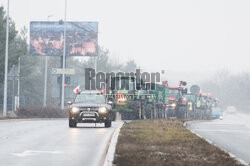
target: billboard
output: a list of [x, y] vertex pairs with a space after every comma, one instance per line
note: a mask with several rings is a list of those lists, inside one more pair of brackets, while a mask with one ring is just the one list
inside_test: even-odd
[[[35, 56], [63, 56], [64, 36], [64, 23], [59, 21], [55, 22], [47, 21], [35, 21], [30, 23], [30, 55]], [[98, 36], [98, 22], [66, 22], [66, 56], [97, 56]]]

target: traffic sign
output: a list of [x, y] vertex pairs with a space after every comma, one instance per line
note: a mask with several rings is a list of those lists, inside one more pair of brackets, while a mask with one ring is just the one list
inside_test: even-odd
[[66, 69], [58, 68], [52, 68], [52, 74], [59, 74], [74, 75], [75, 73], [75, 69], [71, 68], [64, 68]]

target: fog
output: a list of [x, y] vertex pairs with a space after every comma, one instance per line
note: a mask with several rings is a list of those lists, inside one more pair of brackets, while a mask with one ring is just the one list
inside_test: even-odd
[[[249, 71], [250, 68], [248, 64], [249, 59], [250, 31], [249, 33], [250, 24], [248, 20], [250, 3], [249, 1], [215, 0], [211, 1], [189, 0], [171, 1], [159, 0], [155, 1], [129, 0], [125, 1], [109, 0], [104, 1], [96, 0], [87, 1], [77, 0], [69, 0], [67, 10], [67, 20], [72, 21], [99, 21], [99, 35], [98, 40], [100, 45], [110, 50], [111, 57], [117, 58], [121, 61], [125, 61], [129, 59], [134, 59], [140, 67], [148, 71], [155, 71], [166, 70], [168, 73], [168, 79], [177, 80], [184, 76], [188, 73], [197, 80], [201, 80], [214, 73], [218, 70], [226, 68], [230, 71], [234, 72]], [[47, 15], [54, 15], [49, 19], [55, 21], [64, 18], [64, 3], [60, 0], [24, 0], [20, 1], [14, 0], [10, 0], [10, 15], [16, 23], [18, 29], [24, 26], [29, 27], [29, 21], [47, 20]], [[6, 5], [6, 0], [1, 0], [0, 4]]]
[[[243, 72], [248, 73], [250, 70], [249, 62], [250, 44], [250, 24], [249, 20], [250, 10], [250, 2], [246, 0], [239, 1], [231, 0], [216, 0], [208, 1], [192, 0], [168, 1], [162, 0], [150, 1], [140, 0], [136, 1], [130, 0], [125, 1], [111, 0], [102, 1], [98, 0], [85, 1], [79, 0], [68, 0], [67, 11], [67, 21], [99, 21], [98, 44], [104, 48], [109, 50], [109, 61], [118, 62], [122, 65], [126, 64], [126, 61], [134, 60], [139, 68], [144, 71], [153, 72], [164, 70], [166, 74], [162, 74], [162, 79], [167, 79], [171, 85], [177, 85], [179, 80], [184, 80], [188, 82], [188, 88], [193, 84], [201, 84], [204, 92], [211, 91], [216, 95], [222, 97], [224, 102], [228, 95], [219, 93], [212, 85], [214, 85], [214, 79], [219, 71], [226, 70], [233, 78], [235, 87], [240, 87], [242, 81], [235, 79], [244, 79], [240, 76]], [[58, 21], [64, 17], [64, 1], [58, 0], [10, 0], [10, 16], [16, 24], [17, 30], [21, 30], [25, 25], [29, 30], [29, 25], [30, 21], [44, 21], [48, 20], [48, 15], [50, 21]], [[0, 5], [6, 6], [7, 0], [0, 0]], [[236, 94], [237, 89], [231, 91], [230, 97]], [[247, 102], [249, 99], [248, 95], [241, 95]], [[224, 83], [220, 83], [219, 87], [223, 88]], [[226, 102], [225, 107], [230, 103]], [[226, 88], [231, 88], [229, 84]], [[231, 77], [226, 80], [229, 82]], [[248, 90], [248, 86], [244, 86]]]

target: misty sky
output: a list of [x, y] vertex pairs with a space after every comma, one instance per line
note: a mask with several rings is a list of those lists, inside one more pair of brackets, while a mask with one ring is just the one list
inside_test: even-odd
[[[68, 0], [67, 17], [68, 21], [99, 21], [99, 44], [110, 50], [112, 56], [120, 60], [134, 59], [143, 69], [151, 71], [159, 71], [163, 69], [170, 73], [180, 73], [180, 75], [185, 75], [190, 72], [195, 73], [213, 73], [220, 69], [226, 68], [234, 72], [249, 71], [250, 67], [249, 63], [250, 43], [250, 0], [187, 0], [123, 0]], [[25, 26], [29, 27], [29, 21], [47, 20], [47, 15], [54, 15], [49, 20], [56, 21], [64, 17], [64, 0], [10, 0], [10, 15], [16, 23], [18, 28]], [[7, 0], [0, 0], [0, 4], [6, 6]]]

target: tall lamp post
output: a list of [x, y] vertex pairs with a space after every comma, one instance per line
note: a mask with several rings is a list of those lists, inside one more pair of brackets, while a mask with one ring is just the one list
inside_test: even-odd
[[64, 15], [65, 13], [64, 18], [64, 42], [63, 57], [63, 67], [62, 82], [62, 86], [61, 84], [62, 88], [61, 103], [61, 109], [64, 109], [64, 92], [65, 76], [65, 67], [66, 51], [66, 14], [67, 4], [67, 0], [65, 0], [65, 11]]
[[5, 69], [4, 84], [4, 95], [3, 110], [3, 116], [5, 117], [7, 114], [7, 88], [8, 84], [7, 86], [8, 82], [8, 52], [9, 36], [9, 0], [7, 2], [7, 15], [6, 30], [6, 40], [5, 55]]

